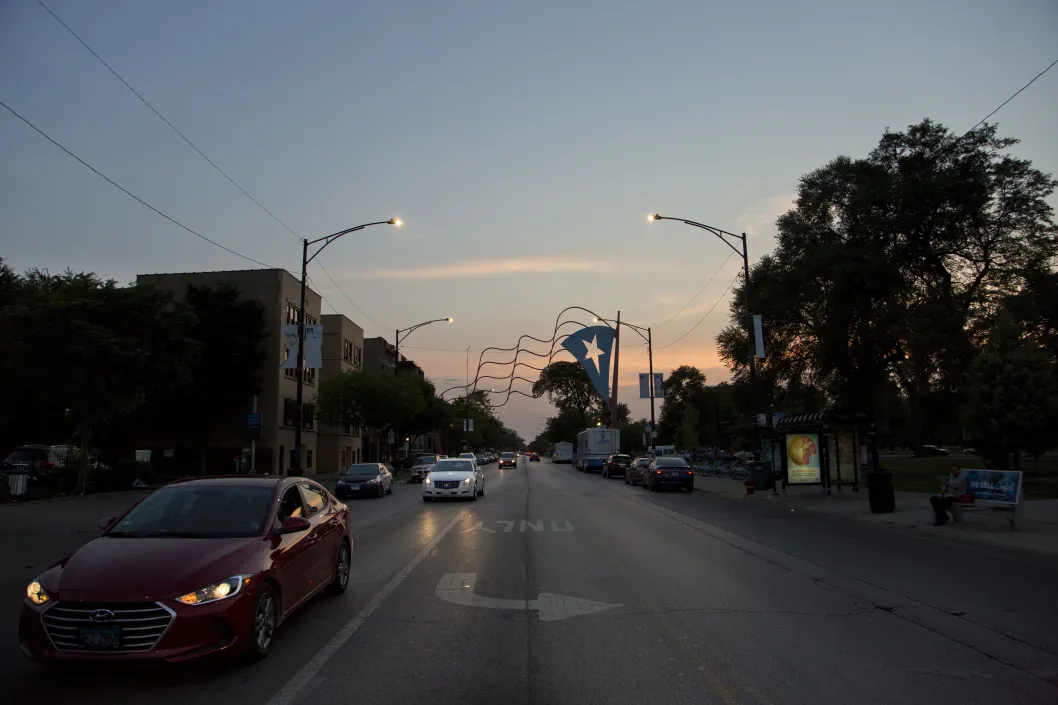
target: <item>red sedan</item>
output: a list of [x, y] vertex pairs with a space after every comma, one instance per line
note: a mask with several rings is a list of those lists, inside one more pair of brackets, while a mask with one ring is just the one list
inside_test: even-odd
[[243, 653], [259, 659], [270, 653], [275, 630], [293, 611], [322, 589], [340, 595], [348, 586], [353, 545], [348, 533], [348, 509], [319, 484], [305, 478], [256, 476], [196, 478], [171, 484], [154, 491], [121, 516], [101, 520], [102, 534], [30, 582], [18, 625], [22, 653], [34, 660], [151, 660], [180, 661], [222, 653]]

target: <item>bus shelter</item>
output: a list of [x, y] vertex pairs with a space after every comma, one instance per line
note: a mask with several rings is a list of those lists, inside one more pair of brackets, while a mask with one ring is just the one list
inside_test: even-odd
[[771, 462], [773, 468], [782, 480], [784, 486], [821, 486], [829, 495], [834, 487], [850, 486], [857, 491], [865, 473], [872, 472], [877, 461], [876, 435], [875, 426], [865, 414], [829, 409], [817, 412], [784, 416], [775, 423], [775, 438], [765, 442], [764, 459]]

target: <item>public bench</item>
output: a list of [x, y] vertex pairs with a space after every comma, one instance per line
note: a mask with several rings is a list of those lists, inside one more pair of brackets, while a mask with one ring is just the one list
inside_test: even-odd
[[[1022, 473], [1018, 471], [974, 470], [963, 470], [962, 473], [966, 476], [968, 492], [973, 498], [972, 503], [955, 501], [951, 505], [951, 513], [955, 522], [962, 522], [966, 512], [986, 512], [991, 520], [1006, 521], [1012, 530], [1017, 528], [1017, 510], [1022, 498]], [[948, 478], [943, 476], [942, 481], [946, 483]]]

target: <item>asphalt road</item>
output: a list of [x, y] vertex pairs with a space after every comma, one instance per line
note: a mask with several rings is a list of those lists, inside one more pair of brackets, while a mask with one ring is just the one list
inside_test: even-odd
[[[350, 501], [356, 547], [351, 590], [342, 598], [320, 598], [283, 627], [271, 657], [253, 666], [218, 663], [177, 667], [41, 669], [20, 659], [12, 630], [21, 590], [34, 571], [2, 558], [0, 584], [9, 639], [3, 642], [1, 690], [11, 702], [137, 704], [218, 703], [283, 705], [357, 703], [576, 704], [661, 703], [1058, 703], [1058, 610], [1054, 596], [1058, 565], [1053, 559], [987, 549], [887, 527], [800, 514], [763, 502], [745, 502], [699, 493], [652, 493], [545, 462], [511, 470], [487, 469], [487, 496], [476, 502], [422, 504], [418, 486], [398, 485], [390, 498]], [[42, 554], [91, 538], [100, 507], [74, 499], [53, 523], [37, 519], [47, 507], [0, 508], [0, 532], [18, 560], [42, 567], [55, 557]], [[93, 500], [98, 503], [132, 501], [128, 497]]]

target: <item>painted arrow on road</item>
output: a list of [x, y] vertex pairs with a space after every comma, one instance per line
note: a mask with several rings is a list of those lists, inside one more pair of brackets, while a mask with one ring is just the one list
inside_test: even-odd
[[480, 596], [475, 594], [474, 587], [476, 580], [476, 573], [447, 573], [440, 580], [435, 591], [436, 596], [449, 603], [465, 606], [496, 609], [523, 610], [537, 611], [539, 619], [544, 622], [558, 621], [562, 619], [586, 615], [619, 607], [620, 604], [600, 602], [551, 593], [540, 593], [537, 600], [500, 599]]

